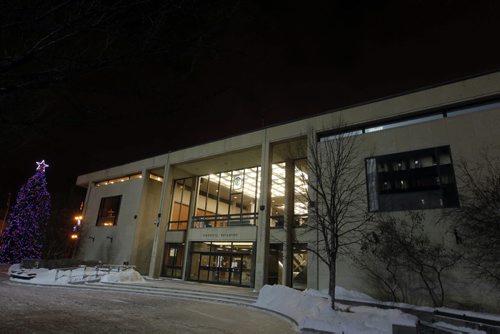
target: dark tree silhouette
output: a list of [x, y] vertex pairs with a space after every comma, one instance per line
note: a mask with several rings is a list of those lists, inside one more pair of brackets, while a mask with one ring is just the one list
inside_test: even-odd
[[500, 158], [490, 152], [483, 152], [475, 163], [459, 162], [457, 176], [460, 181], [460, 200], [461, 206], [453, 212], [454, 230], [457, 244], [464, 250], [465, 259], [470, 266], [471, 271], [475, 277], [492, 282], [497, 287], [500, 283]]

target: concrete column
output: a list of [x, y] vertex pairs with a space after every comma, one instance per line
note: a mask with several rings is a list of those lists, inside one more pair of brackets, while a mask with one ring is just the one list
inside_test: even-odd
[[141, 232], [147, 224], [152, 224], [152, 221], [145, 221], [145, 212], [147, 204], [146, 201], [148, 191], [148, 187], [149, 177], [150, 173], [146, 170], [143, 170], [141, 174], [142, 176], [142, 182], [141, 195], [139, 199], [139, 205], [134, 219], [136, 225], [134, 233], [133, 244], [131, 249], [131, 253], [128, 260], [130, 264], [136, 265], [138, 271], [142, 272], [147, 269], [146, 264], [142, 263], [138, 263], [138, 254], [140, 246], [143, 241], [143, 238], [141, 238]]
[[190, 251], [189, 238], [189, 233], [192, 227], [193, 223], [193, 215], [194, 217], [196, 212], [197, 206], [197, 197], [199, 190], [199, 186], [198, 177], [192, 177], [192, 188], [190, 200], [190, 204], [188, 216], [188, 227], [185, 233], [184, 239], [185, 245], [183, 264], [182, 279], [187, 281], [189, 270], [188, 265], [190, 265], [190, 259], [189, 255]]
[[[320, 284], [320, 261], [319, 257], [312, 252], [308, 251], [308, 261], [307, 272], [308, 277], [307, 288], [313, 288], [319, 290]], [[309, 127], [307, 138], [307, 159], [309, 163], [312, 159], [312, 149], [317, 143], [317, 136], [315, 130]], [[316, 229], [315, 236], [311, 236], [314, 241], [313, 243], [309, 242], [307, 247], [314, 247], [316, 252], [319, 252], [319, 229]], [[316, 224], [313, 217], [308, 211], [308, 224]], [[311, 194], [311, 189], [308, 189], [309, 193]], [[311, 178], [311, 173], [309, 173], [309, 177]]]
[[293, 253], [294, 231], [294, 196], [295, 178], [294, 180], [295, 172], [295, 165], [294, 160], [287, 160], [285, 163], [285, 206], [284, 219], [285, 223], [284, 226], [286, 237], [283, 248], [283, 272], [282, 281], [284, 285], [292, 287], [292, 269]]
[[87, 190], [84, 202], [84, 206], [82, 212], [82, 216], [83, 218], [81, 224], [81, 231], [79, 234], [79, 238], [75, 247], [73, 251], [72, 258], [77, 258], [83, 260], [82, 255], [80, 251], [80, 247], [82, 242], [81, 239], [83, 238], [87, 238], [88, 234], [91, 229], [91, 226], [88, 220], [86, 215], [88, 208], [90, 196], [95, 186], [94, 182], [88, 182]]
[[[160, 198], [160, 203], [156, 220], [156, 224], [153, 241], [151, 258], [150, 263], [148, 276], [156, 278], [160, 275], [162, 257], [161, 252], [164, 246], [163, 243], [164, 243], [166, 226], [168, 224], [168, 220], [163, 219], [163, 214], [167, 195], [167, 191], [170, 186], [171, 182], [170, 173], [169, 156], [167, 156], [166, 162], [164, 167], [163, 180]], [[168, 204], [167, 207], [165, 211], [168, 210]]]
[[269, 222], [271, 198], [272, 163], [272, 148], [267, 137], [267, 130], [264, 130], [265, 133], [261, 151], [261, 163], [260, 186], [260, 193], [258, 218], [256, 252], [255, 271], [255, 289], [258, 290], [262, 288], [267, 283], [268, 275], [269, 236], [270, 232]]

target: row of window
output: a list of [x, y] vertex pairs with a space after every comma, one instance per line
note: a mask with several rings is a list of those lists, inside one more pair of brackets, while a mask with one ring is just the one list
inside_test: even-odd
[[[367, 158], [365, 162], [368, 205], [370, 212], [444, 208], [458, 206], [459, 202], [451, 154], [449, 146], [438, 147]], [[205, 176], [198, 178], [200, 184], [196, 203], [197, 207], [193, 217], [193, 228], [244, 226], [255, 225], [257, 218], [257, 206], [259, 191], [258, 183], [259, 167]], [[169, 230], [186, 230], [188, 226], [193, 178], [175, 180], [169, 226]], [[273, 170], [271, 227], [283, 227], [285, 202], [284, 195], [285, 175], [275, 175], [275, 170], [285, 169], [285, 165]], [[294, 178], [295, 182], [294, 207], [294, 215], [295, 227], [307, 224], [306, 188], [304, 178], [305, 171], [298, 168], [296, 163]], [[112, 226], [116, 225], [121, 200], [121, 196], [102, 198], [97, 221], [97, 226]]]
[[319, 141], [327, 141], [334, 140], [342, 136], [358, 135], [375, 132], [411, 125], [447, 118], [463, 115], [469, 113], [491, 110], [500, 108], [500, 101], [491, 101], [483, 103], [475, 104], [463, 107], [451, 108], [442, 109], [442, 110], [422, 112], [417, 115], [412, 115], [405, 117], [401, 117], [396, 120], [372, 123], [369, 125], [364, 125], [357, 127], [348, 127], [344, 129], [337, 129], [334, 131], [329, 131], [319, 135], [318, 138]]
[[[140, 179], [142, 178], [142, 174], [140, 173], [136, 173], [138, 174], [133, 174], [117, 178], [99, 181], [100, 182], [96, 182], [96, 187], [104, 186], [121, 183], [132, 180], [136, 179]], [[149, 173], [149, 178], [156, 181], [161, 182], [163, 182], [163, 177], [156, 175], [152, 173]]]

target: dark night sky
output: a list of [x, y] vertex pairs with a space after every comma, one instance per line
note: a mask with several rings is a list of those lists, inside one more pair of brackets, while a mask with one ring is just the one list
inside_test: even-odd
[[72, 99], [56, 93], [47, 96], [51, 115], [50, 121], [36, 130], [23, 145], [2, 155], [0, 189], [0, 208], [4, 206], [6, 194], [11, 191], [14, 197], [21, 184], [35, 171], [35, 160], [46, 159], [51, 166], [46, 172], [51, 193], [68, 193], [80, 174], [113, 166], [275, 124], [324, 112], [328, 110], [367, 101], [498, 69], [500, 65], [498, 5], [496, 1], [475, 2], [441, 1], [388, 2], [334, 1], [303, 2], [244, 0], [232, 19], [212, 37], [210, 47], [199, 59], [191, 72], [179, 76], [175, 67], [159, 58], [126, 66], [117, 66], [90, 73], [66, 84], [65, 91]]

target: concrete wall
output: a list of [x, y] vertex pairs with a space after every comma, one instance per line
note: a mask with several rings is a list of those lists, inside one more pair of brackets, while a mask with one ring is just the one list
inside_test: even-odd
[[[87, 203], [79, 247], [79, 257], [85, 260], [94, 260], [101, 261], [108, 264], [121, 264], [126, 261], [130, 262], [132, 253], [132, 248], [135, 238], [137, 219], [136, 217], [139, 213], [139, 207], [143, 185], [143, 179], [135, 179], [126, 182], [105, 186], [97, 187], [93, 187]], [[122, 195], [116, 226], [96, 226], [97, 217], [102, 197], [118, 196]], [[113, 237], [112, 242], [106, 237]], [[88, 237], [95, 237], [94, 241]]]
[[[481, 153], [481, 149], [487, 148], [490, 154], [500, 157], [500, 132], [498, 128], [500, 121], [500, 109], [491, 110], [471, 113], [414, 125], [380, 131], [361, 135], [357, 137], [362, 153], [358, 162], [363, 163], [364, 159], [368, 157], [450, 145], [454, 167], [461, 159], [473, 164]], [[472, 285], [465, 269], [457, 267], [445, 277], [447, 303], [454, 306], [480, 304], [483, 308], [493, 310], [500, 310], [500, 292], [492, 286], [478, 282]], [[367, 275], [355, 267], [348, 258], [340, 258], [338, 263], [337, 284], [345, 288], [360, 291], [376, 296], [379, 292], [369, 280]], [[426, 216], [426, 231], [432, 240], [445, 243], [450, 247], [456, 247], [455, 239], [450, 233], [449, 225], [444, 223], [436, 224], [437, 220], [446, 209], [423, 210]], [[315, 278], [319, 266], [319, 289], [328, 289], [328, 269], [323, 263], [318, 264], [314, 263], [317, 259], [311, 253], [309, 267], [309, 277]], [[431, 302], [424, 291], [413, 295], [412, 303], [431, 305]], [[311, 287], [317, 288], [314, 279], [307, 283]], [[462, 186], [457, 178], [458, 189]], [[455, 174], [459, 172], [455, 166]]]
[[130, 264], [135, 265], [140, 273], [147, 274], [149, 270], [150, 261], [153, 241], [155, 230], [155, 225], [154, 223], [157, 216], [160, 203], [161, 183], [147, 178], [143, 193], [140, 208], [140, 212], [137, 223], [134, 241], [134, 246]]

